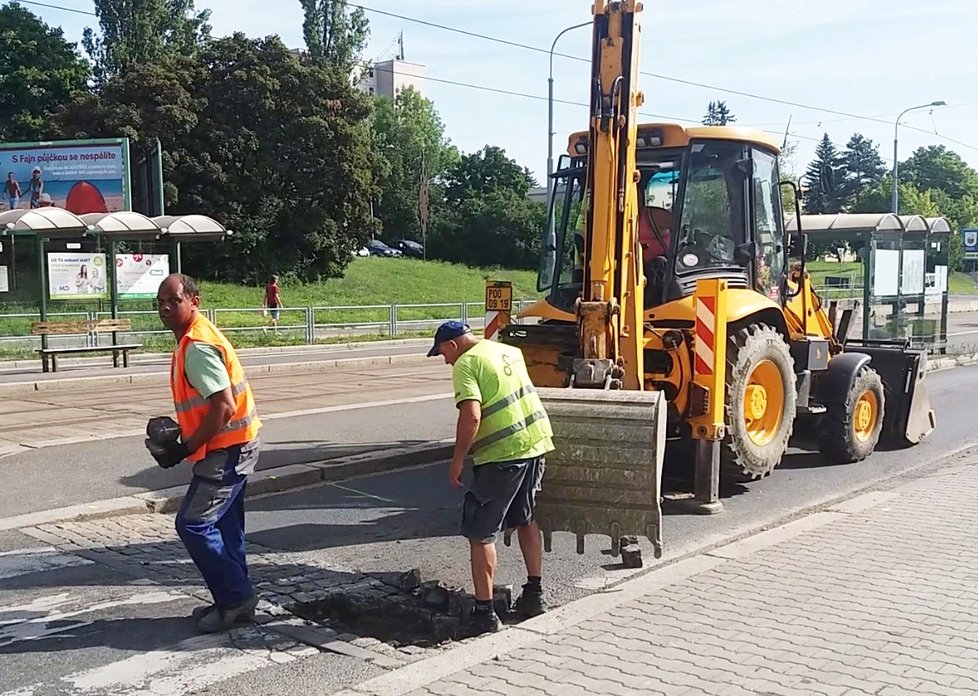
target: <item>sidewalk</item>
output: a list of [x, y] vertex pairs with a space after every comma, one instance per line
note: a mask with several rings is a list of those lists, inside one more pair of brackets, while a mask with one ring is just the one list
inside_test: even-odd
[[690, 558], [457, 649], [366, 682], [343, 695], [457, 696], [468, 694], [549, 694], [568, 696], [607, 694], [821, 695], [978, 694], [978, 557], [973, 534], [978, 525], [978, 455], [972, 450], [938, 469], [885, 491], [867, 493], [788, 524]]

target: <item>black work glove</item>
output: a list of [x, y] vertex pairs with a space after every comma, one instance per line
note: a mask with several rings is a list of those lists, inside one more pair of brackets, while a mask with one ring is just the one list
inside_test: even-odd
[[180, 441], [181, 433], [179, 424], [169, 417], [157, 417], [149, 420], [146, 431], [148, 437], [145, 441], [145, 445], [160, 467], [167, 469], [176, 465], [185, 459], [190, 453], [185, 443]]

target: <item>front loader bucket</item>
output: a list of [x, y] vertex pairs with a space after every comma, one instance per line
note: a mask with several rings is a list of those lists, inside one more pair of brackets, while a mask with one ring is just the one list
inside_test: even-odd
[[553, 532], [571, 532], [577, 536], [577, 552], [583, 554], [585, 534], [606, 534], [610, 536], [612, 553], [618, 556], [623, 536], [646, 536], [653, 545], [656, 559], [662, 554], [661, 484], [666, 428], [666, 404], [662, 392], [617, 391], [541, 388], [539, 392], [553, 427], [555, 451], [547, 455], [545, 473], [534, 516], [543, 530], [545, 549], [551, 552]]
[[930, 403], [925, 382], [927, 366], [926, 352], [908, 349], [903, 341], [875, 341], [849, 341], [844, 348], [848, 351], [871, 355], [870, 366], [880, 374], [885, 390], [885, 403], [882, 439], [884, 443], [894, 446], [909, 446], [917, 444], [931, 433], [936, 426], [936, 417]]

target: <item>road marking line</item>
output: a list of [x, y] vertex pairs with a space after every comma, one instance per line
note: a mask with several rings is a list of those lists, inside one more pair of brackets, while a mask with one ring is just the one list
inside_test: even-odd
[[89, 565], [93, 562], [74, 555], [63, 553], [52, 547], [43, 547], [0, 552], [0, 580], [9, 579], [23, 575], [76, 566]]
[[[125, 606], [156, 604], [162, 604], [187, 599], [187, 595], [174, 591], [169, 592], [159, 591], [148, 592], [140, 591], [133, 595], [120, 599], [92, 604], [70, 611], [59, 611], [55, 608], [73, 601], [71, 597], [66, 598], [61, 594], [39, 599], [37, 604], [0, 608], [0, 620], [6, 621], [8, 610], [16, 623], [11, 621], [0, 627], [0, 649], [19, 642], [38, 640], [54, 636], [59, 636], [94, 623], [90, 621], [65, 621], [85, 614]], [[41, 616], [31, 615], [31, 608], [35, 613], [46, 602], [50, 604], [52, 609]], [[15, 612], [19, 614], [27, 614], [28, 618], [12, 616]]]
[[396, 504], [397, 501], [379, 496], [368, 493], [349, 487], [334, 483], [329, 486], [339, 489], [381, 502], [393, 504]]
[[[5, 692], [2, 696], [27, 696], [39, 691], [48, 691], [53, 687], [64, 696], [93, 696], [110, 693], [114, 696], [181, 696], [188, 693], [194, 693], [208, 686], [242, 674], [275, 664], [270, 657], [273, 651], [266, 649], [241, 650], [235, 647], [233, 635], [242, 629], [237, 629], [229, 634], [197, 636], [169, 646], [70, 674], [50, 683], [39, 682], [32, 685]], [[278, 655], [292, 658], [287, 653]]]

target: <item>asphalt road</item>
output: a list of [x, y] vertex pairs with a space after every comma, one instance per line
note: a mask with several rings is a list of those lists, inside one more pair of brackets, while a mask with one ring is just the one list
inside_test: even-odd
[[[456, 535], [460, 494], [448, 486], [444, 467], [436, 465], [419, 470], [400, 472], [311, 489], [267, 497], [250, 503], [250, 537], [264, 545], [313, 552], [341, 566], [370, 571], [399, 571], [418, 567], [424, 575], [468, 587], [467, 553]], [[928, 377], [928, 386], [937, 412], [938, 430], [917, 448], [876, 453], [863, 462], [847, 466], [826, 466], [819, 455], [794, 450], [769, 478], [742, 486], [731, 486], [722, 491], [724, 513], [709, 518], [675, 512], [666, 516], [664, 559], [675, 558], [703, 546], [767, 525], [785, 516], [938, 459], [978, 441], [973, 419], [973, 394], [978, 385], [978, 366], [936, 372]], [[553, 552], [546, 556], [548, 594], [558, 604], [612, 584], [631, 574], [605, 553], [609, 543], [602, 537], [587, 537], [586, 553], [578, 557], [573, 535], [555, 534]], [[500, 549], [501, 582], [519, 584], [525, 581], [515, 538], [513, 547]], [[654, 562], [649, 543], [643, 541], [643, 554], [647, 562]]]
[[[291, 696], [329, 693], [377, 674], [379, 668], [364, 661], [327, 654], [291, 655], [267, 646], [275, 638], [259, 630], [204, 640], [193, 635], [185, 616], [196, 603], [176, 587], [147, 584], [135, 575], [47, 548], [21, 533], [0, 533], [0, 696], [63, 694], [81, 695], [154, 693], [164, 696], [188, 693], [251, 696], [282, 692], [285, 683]], [[253, 499], [248, 503], [249, 540], [272, 551], [290, 552], [335, 568], [391, 573], [418, 568], [425, 577], [470, 588], [467, 548], [457, 534], [459, 492], [448, 486], [444, 465], [434, 465]], [[822, 465], [817, 455], [792, 453], [769, 479], [724, 491], [724, 514], [708, 518], [671, 513], [665, 520], [665, 561], [748, 531], [763, 527], [810, 507], [940, 459], [978, 441], [972, 418], [978, 366], [930, 374], [928, 384], [938, 417], [938, 429], [930, 440], [913, 449], [879, 453], [856, 465], [833, 467]], [[451, 428], [452, 407], [447, 400], [412, 404], [410, 408], [389, 408], [342, 412], [343, 427], [333, 413], [294, 423], [277, 436], [283, 443], [330, 429], [337, 442], [350, 442], [356, 432], [368, 432], [392, 421], [406, 439], [431, 438], [433, 427]], [[586, 554], [576, 555], [573, 537], [559, 533], [545, 559], [545, 589], [550, 602], [557, 605], [590, 592], [600, 591], [636, 572], [622, 569], [605, 551], [608, 542], [600, 537], [588, 537]], [[91, 468], [111, 461], [104, 448], [73, 444], [62, 451], [38, 450], [34, 462], [75, 454]], [[520, 585], [525, 578], [516, 544], [500, 548], [499, 582]], [[3, 463], [3, 472], [11, 483], [19, 472]], [[647, 544], [643, 542], [647, 564], [655, 563]]]
[[[189, 482], [189, 468], [179, 466], [165, 471], [156, 465], [145, 450], [143, 434], [46, 448], [0, 457], [0, 472], [6, 483], [0, 487], [0, 517], [12, 516], [161, 489]], [[451, 437], [454, 432], [454, 406], [447, 396], [434, 401], [362, 408], [351, 405], [349, 409], [320, 414], [267, 420], [262, 431], [263, 448], [258, 470], [331, 459], [347, 455], [414, 444]], [[438, 383], [423, 388], [427, 392], [447, 392], [445, 385]]]

